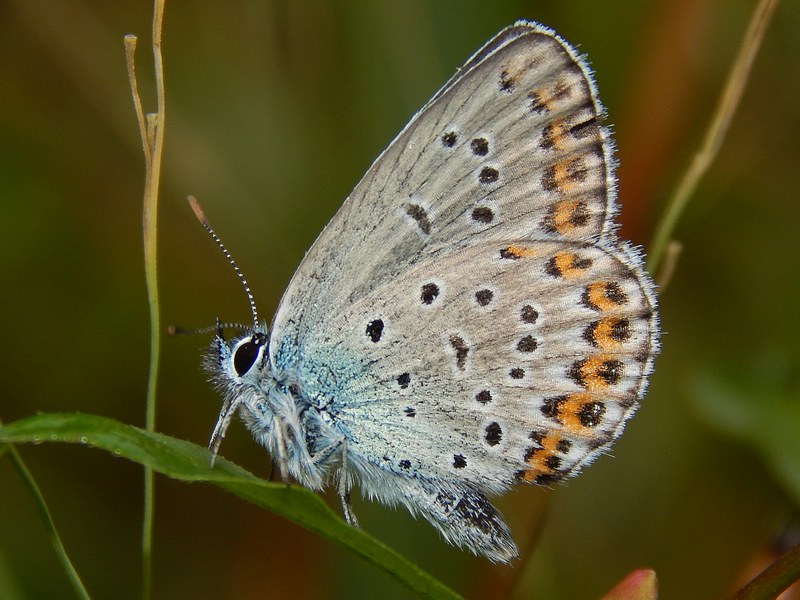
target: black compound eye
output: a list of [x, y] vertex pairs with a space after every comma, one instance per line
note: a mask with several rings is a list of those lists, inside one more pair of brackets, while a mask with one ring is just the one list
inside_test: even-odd
[[260, 348], [265, 344], [266, 339], [263, 334], [256, 334], [248, 341], [237, 347], [234, 353], [233, 360], [234, 368], [236, 372], [240, 377], [246, 374], [252, 367], [258, 357]]

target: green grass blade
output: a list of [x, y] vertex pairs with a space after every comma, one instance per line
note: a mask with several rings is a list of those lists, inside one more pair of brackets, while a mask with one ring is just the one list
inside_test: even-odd
[[658, 271], [670, 240], [680, 218], [702, 179], [715, 159], [723, 142], [747, 83], [753, 63], [763, 40], [767, 28], [779, 0], [760, 0], [754, 12], [738, 53], [717, 106], [702, 143], [668, 203], [665, 211], [658, 224], [648, 251], [647, 270], [654, 276]]
[[35, 505], [41, 517], [58, 559], [62, 565], [78, 597], [87, 600], [91, 599], [68, 555], [58, 532], [43, 495], [38, 485], [22, 459], [13, 445], [9, 444], [0, 448], [0, 458], [8, 451], [13, 465], [20, 475], [23, 481], [28, 488], [34, 500]]
[[456, 593], [399, 554], [361, 530], [349, 526], [331, 510], [319, 496], [302, 487], [265, 481], [220, 457], [213, 470], [208, 467], [209, 454], [206, 448], [181, 440], [128, 425], [103, 417], [84, 414], [51, 414], [35, 415], [0, 427], [0, 443], [29, 443], [56, 442], [77, 443], [99, 448], [142, 465], [174, 479], [190, 482], [206, 482], [224, 489], [252, 503], [265, 508], [352, 551], [388, 574], [423, 598], [440, 599], [459, 599]]

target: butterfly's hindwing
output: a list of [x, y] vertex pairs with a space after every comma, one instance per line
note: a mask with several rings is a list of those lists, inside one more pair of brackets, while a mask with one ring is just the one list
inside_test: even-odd
[[[655, 317], [653, 301], [636, 272], [626, 264], [627, 256], [617, 249], [550, 241], [530, 244], [518, 243], [482, 244], [435, 258], [434, 263], [419, 265], [330, 320], [324, 332], [311, 337], [306, 348], [305, 367], [353, 373], [334, 386], [338, 393], [331, 404], [338, 420], [352, 441], [349, 449], [398, 474], [423, 474], [462, 479], [487, 492], [497, 492], [517, 481], [550, 481], [573, 473], [615, 437], [635, 407], [650, 369], [655, 340], [651, 334]], [[374, 335], [374, 322], [381, 322], [380, 336]], [[322, 388], [334, 389], [329, 381]]]

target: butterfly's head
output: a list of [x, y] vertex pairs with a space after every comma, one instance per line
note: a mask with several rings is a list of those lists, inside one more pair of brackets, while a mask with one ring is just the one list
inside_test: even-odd
[[265, 328], [249, 329], [229, 340], [224, 339], [223, 328], [219, 326], [206, 355], [203, 365], [214, 385], [223, 395], [223, 404], [208, 447], [212, 451], [211, 464], [213, 465], [219, 447], [232, 418], [246, 397], [258, 389], [261, 375], [267, 367], [268, 359], [268, 336]]
[[[248, 375], [258, 370], [254, 368], [265, 360], [268, 337], [266, 327], [260, 323], [255, 301], [250, 287], [242, 272], [222, 241], [211, 226], [195, 197], [189, 196], [188, 201], [198, 220], [215, 242], [227, 259], [240, 281], [247, 297], [253, 324], [251, 328], [235, 324], [230, 325], [216, 322], [216, 334], [205, 362], [206, 370], [210, 373], [215, 384], [222, 389], [223, 393], [229, 393], [229, 389], [243, 382]], [[223, 330], [227, 327], [234, 327], [244, 332], [229, 342], [224, 339]]]
[[268, 338], [266, 333], [262, 328], [257, 329], [248, 329], [230, 340], [225, 340], [221, 328], [215, 335], [204, 363], [205, 368], [211, 376], [214, 384], [226, 392], [232, 387], [256, 382], [259, 374], [267, 361]]

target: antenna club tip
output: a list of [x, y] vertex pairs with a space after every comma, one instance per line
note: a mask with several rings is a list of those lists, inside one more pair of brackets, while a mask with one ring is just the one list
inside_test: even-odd
[[208, 222], [196, 199], [190, 195], [187, 199], [195, 215], [201, 224], [207, 231], [225, 256], [242, 284], [249, 302], [255, 330], [259, 328], [258, 316], [253, 296], [250, 287], [238, 266], [221, 240], [214, 231]]
[[208, 221], [198, 202], [194, 196], [190, 195], [186, 198], [195, 215], [198, 220], [202, 224], [207, 227]]

